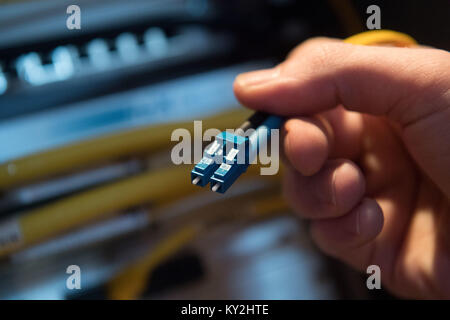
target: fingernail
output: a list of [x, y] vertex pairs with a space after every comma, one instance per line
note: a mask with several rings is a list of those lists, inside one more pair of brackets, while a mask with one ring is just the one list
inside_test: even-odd
[[374, 236], [381, 232], [383, 225], [384, 220], [382, 210], [376, 202], [372, 199], [364, 198], [360, 204], [357, 208], [356, 216], [355, 231], [357, 235], [370, 235]]
[[270, 68], [272, 69], [267, 69], [240, 74], [236, 79], [236, 81], [239, 85], [244, 86], [252, 86], [262, 84], [266, 82], [268, 82], [278, 77], [279, 73], [279, 68]]

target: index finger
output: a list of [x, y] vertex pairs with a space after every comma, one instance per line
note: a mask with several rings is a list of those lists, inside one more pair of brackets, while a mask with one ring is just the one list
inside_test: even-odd
[[309, 115], [333, 108], [340, 103], [350, 110], [377, 115], [386, 115], [403, 125], [412, 122], [434, 111], [429, 108], [438, 108], [442, 105], [437, 103], [425, 108], [418, 102], [429, 97], [439, 96], [448, 86], [445, 73], [450, 67], [449, 54], [442, 50], [363, 46], [350, 44], [339, 41], [321, 38], [307, 41], [299, 46], [287, 60], [274, 68], [243, 74], [237, 77], [234, 86], [235, 95], [245, 105], [251, 108], [282, 115]]

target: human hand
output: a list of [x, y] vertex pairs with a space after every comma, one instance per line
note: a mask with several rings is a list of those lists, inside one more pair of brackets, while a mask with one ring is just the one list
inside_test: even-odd
[[311, 236], [323, 251], [344, 261], [361, 271], [373, 264], [380, 266], [383, 285], [399, 296], [413, 298], [450, 298], [450, 52], [428, 48], [406, 48], [357, 46], [330, 39], [318, 38], [307, 41], [296, 48], [283, 63], [274, 68], [239, 75], [234, 84], [235, 94], [242, 103], [250, 108], [290, 117], [284, 124], [282, 142], [287, 165], [285, 180], [285, 195], [298, 215], [311, 220]]

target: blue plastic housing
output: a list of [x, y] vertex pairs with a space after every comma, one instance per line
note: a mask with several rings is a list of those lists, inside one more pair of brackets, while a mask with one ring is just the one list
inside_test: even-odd
[[209, 183], [212, 190], [216, 192], [222, 193], [226, 192], [229, 188], [237, 179], [242, 174], [246, 171], [251, 161], [250, 157], [256, 156], [256, 153], [259, 147], [259, 142], [262, 137], [269, 135], [270, 129], [279, 128], [281, 124], [281, 118], [274, 116], [270, 116], [262, 125], [257, 128], [253, 134], [248, 137], [234, 134], [230, 132], [224, 131], [217, 135], [214, 143], [207, 148], [202, 159], [194, 168], [191, 172], [191, 180], [197, 185], [203, 187]]

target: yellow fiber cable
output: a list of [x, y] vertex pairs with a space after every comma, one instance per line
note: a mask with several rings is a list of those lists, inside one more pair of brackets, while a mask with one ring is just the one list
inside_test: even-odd
[[148, 172], [130, 178], [76, 194], [37, 209], [21, 214], [15, 221], [18, 235], [15, 242], [0, 243], [0, 256], [7, 254], [50, 237], [92, 221], [110, 213], [122, 211], [128, 208], [151, 202], [153, 204], [160, 205], [201, 189], [193, 187], [185, 174], [190, 169], [186, 166], [179, 166]]
[[[87, 140], [23, 157], [0, 165], [0, 191], [13, 186], [78, 169], [111, 160], [119, 159], [127, 156], [158, 151], [170, 145], [171, 141], [171, 133], [178, 128], [187, 128], [193, 135], [193, 121], [165, 124], [144, 127]], [[242, 109], [235, 111], [222, 113], [206, 119], [203, 123], [203, 128], [215, 128], [222, 129], [235, 127], [250, 114], [249, 110]]]
[[178, 251], [198, 235], [202, 228], [201, 224], [192, 224], [183, 227], [165, 238], [152, 249], [151, 253], [138, 260], [118, 274], [113, 280], [108, 283], [107, 290], [108, 298], [117, 300], [134, 299], [138, 297], [145, 289], [147, 285], [149, 277], [153, 269]]
[[361, 45], [384, 45], [407, 46], [413, 46], [418, 44], [413, 38], [406, 34], [394, 31], [388, 30], [373, 30], [371, 31], [363, 32], [352, 36], [345, 39], [344, 42]]
[[[8, 221], [9, 227], [6, 229], [15, 230], [14, 241], [0, 242], [0, 257], [17, 251], [23, 248], [93, 221], [115, 212], [120, 212], [132, 207], [150, 203], [158, 207], [176, 200], [195, 192], [205, 190], [192, 185], [187, 175], [192, 166], [181, 165], [143, 173], [138, 175], [76, 194], [31, 211], [23, 213], [12, 221]], [[255, 176], [259, 171], [259, 166], [251, 166], [242, 178]]]

